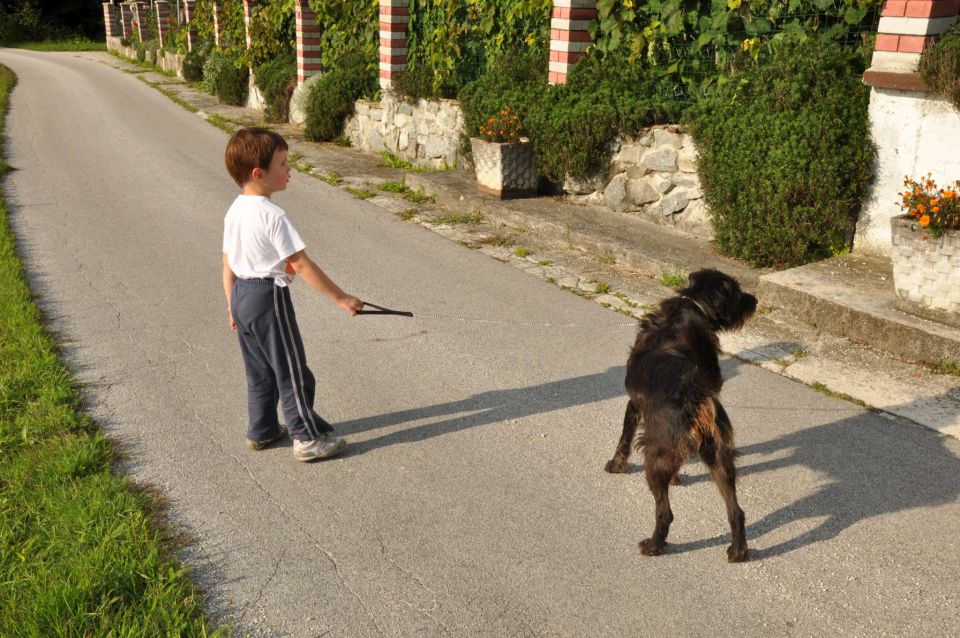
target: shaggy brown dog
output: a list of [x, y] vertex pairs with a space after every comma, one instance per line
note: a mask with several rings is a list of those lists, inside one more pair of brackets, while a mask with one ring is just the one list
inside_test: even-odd
[[653, 536], [640, 542], [641, 553], [650, 556], [662, 554], [673, 517], [667, 493], [683, 463], [697, 452], [709, 469], [725, 503], [733, 540], [727, 551], [729, 562], [744, 561], [748, 555], [744, 526], [744, 515], [736, 499], [733, 432], [730, 421], [719, 400], [722, 380], [718, 356], [719, 350], [718, 331], [737, 329], [755, 312], [757, 301], [755, 297], [742, 291], [736, 280], [717, 270], [702, 270], [689, 275], [689, 286], [679, 291], [679, 296], [667, 299], [641, 320], [637, 338], [628, 360], [625, 385], [629, 398], [620, 439], [613, 459], [604, 468], [611, 473], [625, 473], [637, 429], [643, 429], [635, 444], [643, 450], [646, 479], [656, 502], [656, 522]]

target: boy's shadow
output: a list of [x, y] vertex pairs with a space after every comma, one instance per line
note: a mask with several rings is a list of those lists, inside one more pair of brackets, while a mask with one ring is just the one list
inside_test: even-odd
[[461, 400], [425, 407], [417, 408], [337, 423], [337, 434], [348, 436], [409, 422], [441, 417], [448, 418], [392, 432], [366, 441], [351, 443], [351, 454], [361, 454], [378, 448], [400, 443], [411, 443], [462, 430], [588, 404], [625, 396], [624, 387], [625, 367], [616, 365], [605, 371], [522, 388], [486, 391]]
[[[778, 556], [813, 543], [832, 539], [856, 523], [880, 515], [953, 503], [960, 495], [960, 446], [949, 438], [898, 418], [891, 420], [869, 412], [788, 434], [776, 439], [739, 448], [744, 460], [756, 455], [770, 455], [790, 451], [787, 456], [754, 464], [738, 463], [738, 477], [801, 465], [828, 479], [811, 494], [779, 508], [747, 526], [752, 559]], [[825, 520], [793, 538], [765, 547], [755, 541], [782, 527], [804, 519]], [[674, 553], [729, 544], [728, 534], [709, 539], [670, 545]], [[712, 479], [706, 474], [683, 478], [684, 486]], [[901, 407], [930, 401], [921, 399]], [[749, 505], [742, 504], [750, 521]]]

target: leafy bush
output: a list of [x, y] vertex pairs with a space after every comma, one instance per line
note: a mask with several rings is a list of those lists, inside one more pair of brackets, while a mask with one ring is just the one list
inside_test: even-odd
[[490, 70], [460, 91], [459, 98], [464, 109], [467, 134], [476, 137], [485, 118], [509, 105], [515, 110], [532, 142], [540, 173], [553, 181], [562, 181], [568, 176], [580, 178], [605, 170], [611, 154], [610, 147], [616, 137], [632, 135], [646, 125], [676, 120], [682, 112], [682, 103], [674, 99], [665, 80], [657, 79], [644, 64], [628, 64], [617, 56], [609, 54], [604, 60], [590, 56], [580, 62], [565, 85], [551, 86], [547, 84], [547, 60], [531, 52], [520, 51], [501, 55], [491, 63]]
[[215, 95], [224, 103], [235, 105], [242, 105], [246, 102], [249, 72], [247, 67], [238, 67], [236, 62], [221, 51], [214, 49], [210, 53], [203, 67], [203, 78], [200, 86], [206, 91]]
[[331, 141], [337, 139], [342, 133], [344, 118], [354, 111], [354, 101], [376, 92], [377, 76], [371, 72], [363, 55], [353, 54], [341, 59], [333, 68], [318, 79], [310, 91], [305, 104], [306, 117], [305, 132], [307, 139], [314, 141]]
[[221, 69], [216, 85], [216, 94], [220, 101], [232, 105], [241, 106], [246, 103], [249, 86], [249, 69], [245, 66], [238, 66], [236, 62], [228, 59]]
[[297, 73], [296, 60], [294, 56], [288, 56], [265, 63], [256, 69], [255, 74], [257, 84], [264, 96], [266, 103], [266, 117], [269, 122], [286, 122], [289, 118], [289, 105], [296, 82]]
[[919, 68], [923, 80], [937, 93], [951, 100], [956, 107], [960, 110], [960, 26], [955, 26], [952, 30], [942, 35], [935, 44], [924, 52], [921, 58]]
[[183, 71], [184, 79], [189, 82], [200, 82], [203, 78], [204, 70], [204, 66], [210, 54], [210, 47], [206, 42], [195, 47], [185, 55], [183, 63]]
[[861, 81], [865, 58], [818, 38], [776, 49], [768, 61], [752, 65], [691, 110], [689, 120], [700, 154], [698, 169], [714, 222], [717, 243], [721, 251], [759, 266], [796, 265], [835, 254], [851, 244], [856, 219], [870, 180], [874, 149], [870, 140], [868, 114], [869, 91]]

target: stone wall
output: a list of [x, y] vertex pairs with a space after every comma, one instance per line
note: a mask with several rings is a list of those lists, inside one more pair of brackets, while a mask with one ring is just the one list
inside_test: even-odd
[[354, 114], [347, 119], [344, 134], [354, 147], [369, 152], [377, 153], [386, 150], [419, 165], [435, 168], [454, 167], [464, 164], [459, 152], [462, 135], [465, 129], [463, 113], [458, 103], [452, 100], [429, 101], [421, 100], [415, 104], [411, 104], [386, 92], [381, 102], [357, 101]]
[[[164, 71], [177, 76], [183, 79], [183, 65], [184, 55], [172, 53], [159, 48], [158, 50], [147, 50], [145, 53], [145, 61], [155, 65]], [[121, 56], [133, 61], [137, 60], [137, 49], [133, 46], [125, 46], [121, 43], [121, 39], [117, 37], [107, 37], [107, 49]]]
[[713, 238], [713, 230], [708, 211], [703, 200], [696, 166], [697, 152], [690, 135], [678, 126], [656, 126], [648, 129], [636, 138], [616, 142], [608, 174], [581, 181], [569, 179], [562, 185], [568, 199], [580, 203], [602, 205], [616, 211], [639, 215], [652, 222], [674, 227], [697, 236]]

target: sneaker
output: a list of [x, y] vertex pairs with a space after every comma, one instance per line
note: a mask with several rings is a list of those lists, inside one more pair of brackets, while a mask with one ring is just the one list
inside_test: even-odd
[[257, 451], [261, 450], [273, 443], [287, 436], [288, 432], [285, 426], [281, 425], [278, 434], [267, 439], [258, 441], [247, 439], [247, 446], [251, 449]]
[[307, 462], [332, 457], [342, 452], [346, 447], [347, 443], [345, 439], [325, 434], [316, 440], [300, 441], [294, 440], [293, 445], [293, 454], [296, 461]]

